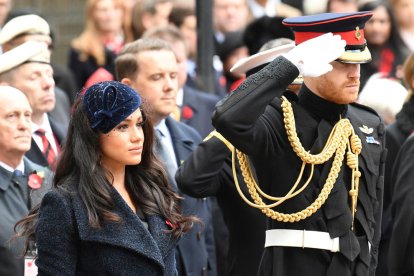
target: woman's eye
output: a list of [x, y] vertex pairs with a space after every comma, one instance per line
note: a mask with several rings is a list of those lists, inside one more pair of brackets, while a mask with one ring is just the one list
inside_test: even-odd
[[126, 131], [128, 128], [128, 126], [126, 125], [121, 125], [117, 127], [117, 130], [122, 131]]

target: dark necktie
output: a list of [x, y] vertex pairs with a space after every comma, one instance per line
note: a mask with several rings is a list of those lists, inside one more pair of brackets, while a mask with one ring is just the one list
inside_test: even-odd
[[169, 152], [164, 139], [163, 140], [163, 135], [160, 130], [156, 129], [156, 151], [160, 160], [162, 161], [168, 175], [169, 182], [170, 182], [175, 191], [177, 186], [175, 180], [175, 175], [177, 168], [177, 166], [175, 162], [173, 157]]
[[49, 165], [53, 168], [54, 166], [56, 155], [56, 154], [51, 145], [45, 134], [46, 134], [45, 130], [41, 129], [39, 129], [34, 133], [37, 134], [40, 138], [41, 136], [43, 147], [43, 153]]

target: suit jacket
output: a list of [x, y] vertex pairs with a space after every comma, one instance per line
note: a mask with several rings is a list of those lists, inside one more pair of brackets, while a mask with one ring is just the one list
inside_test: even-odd
[[[211, 121], [211, 117], [214, 110], [216, 103], [221, 99], [218, 96], [201, 91], [196, 89], [189, 86], [184, 86], [183, 91], [183, 103], [181, 109], [182, 113], [180, 117], [180, 121], [192, 127], [197, 130], [201, 137], [206, 137], [213, 129]], [[191, 109], [191, 114], [184, 113], [186, 108]]]
[[[374, 275], [377, 262], [377, 253], [381, 230], [382, 201], [383, 191], [383, 175], [385, 155], [383, 136], [384, 127], [379, 116], [371, 109], [356, 104], [346, 105], [334, 104], [319, 97], [303, 86], [299, 96], [290, 95], [296, 123], [296, 132], [304, 148], [314, 154], [321, 152], [326, 143], [334, 124], [338, 121], [341, 116], [349, 119], [362, 144], [362, 150], [359, 156], [359, 169], [361, 173], [357, 206], [354, 223], [354, 232], [352, 228], [352, 214], [349, 207], [350, 201], [348, 193], [350, 188], [351, 170], [343, 163], [329, 196], [319, 210], [309, 217], [294, 223], [286, 223], [268, 219], [268, 229], [285, 229], [308, 230], [328, 232], [331, 238], [339, 237], [340, 252], [334, 253], [327, 250], [291, 247], [266, 247], [264, 253], [258, 275]], [[298, 69], [284, 57], [278, 57], [262, 70], [246, 79], [233, 94], [218, 104], [213, 119], [213, 124], [219, 132], [237, 148], [248, 155], [254, 165], [261, 188], [267, 193], [273, 196], [286, 195], [298, 177], [302, 162], [292, 149], [286, 133], [280, 97], [285, 92], [286, 88], [298, 75]], [[290, 214], [303, 210], [314, 202], [324, 185], [331, 168], [333, 157], [324, 164], [316, 165], [309, 185], [304, 191], [275, 208], [279, 212]], [[304, 173], [304, 182], [311, 173], [308, 167]], [[363, 125], [370, 131], [362, 132]]]
[[122, 223], [104, 222], [99, 229], [92, 228], [89, 224], [86, 207], [77, 193], [65, 194], [58, 191], [54, 191], [47, 193], [42, 202], [40, 210], [38, 224], [36, 228], [36, 242], [38, 255], [36, 263], [40, 275], [166, 275], [177, 275], [175, 264], [174, 249], [177, 240], [166, 232], [169, 228], [164, 219], [156, 215], [147, 215], [148, 230], [140, 219], [128, 206], [116, 190], [112, 187], [113, 210], [122, 219]]
[[[25, 156], [33, 162], [42, 166], [49, 166], [48, 162], [43, 153], [37, 145], [33, 138], [32, 138], [30, 151], [26, 152]], [[66, 137], [67, 129], [66, 127], [56, 122], [53, 118], [49, 117], [49, 120], [51, 127], [56, 139], [61, 147], [65, 137]]]
[[[24, 156], [25, 171], [23, 176], [18, 178], [14, 178], [12, 173], [0, 167], [0, 257], [0, 275], [17, 276], [23, 275], [24, 271], [24, 259], [20, 257], [23, 254], [24, 240], [20, 238], [9, 242], [14, 235], [14, 226], [16, 222], [24, 217], [28, 214], [30, 209], [40, 203], [43, 196], [51, 187], [52, 181], [52, 173], [46, 168], [33, 163]], [[39, 189], [32, 190], [27, 184], [29, 175], [34, 171], [41, 172], [45, 172], [45, 176], [43, 180], [42, 185]]]
[[[183, 238], [179, 241], [177, 249], [177, 260], [179, 268], [184, 271], [186, 276], [215, 275], [215, 252], [213, 232], [211, 225], [211, 212], [209, 200], [205, 199], [194, 198], [183, 194], [184, 199], [181, 205], [183, 213], [187, 215], [196, 215], [204, 222], [204, 226], [197, 224], [193, 227], [191, 231], [185, 234]], [[182, 123], [176, 121], [170, 117], [166, 117], [166, 124], [171, 136], [178, 166], [184, 161], [201, 141], [199, 134], [192, 128]]]
[[[255, 275], [257, 271], [263, 251], [263, 245], [265, 241], [266, 219], [260, 211], [250, 207], [244, 202], [237, 192], [234, 182], [231, 164], [231, 153], [225, 144], [216, 137], [212, 138], [200, 144], [178, 170], [176, 176], [177, 183], [180, 189], [187, 194], [199, 198], [211, 196], [215, 196], [222, 211], [229, 234], [228, 240], [221, 236], [218, 244], [228, 243], [228, 251], [224, 257], [226, 269], [222, 275], [233, 276], [248, 276]], [[241, 185], [242, 190], [246, 195], [248, 193], [245, 185]], [[241, 184], [243, 179], [238, 169], [239, 181]]]

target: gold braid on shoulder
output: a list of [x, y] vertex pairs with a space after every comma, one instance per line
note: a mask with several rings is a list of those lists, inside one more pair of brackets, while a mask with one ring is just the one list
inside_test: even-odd
[[[286, 132], [293, 150], [302, 161], [302, 166], [297, 179], [290, 190], [286, 195], [279, 197], [273, 197], [263, 192], [259, 187], [254, 178], [252, 170], [247, 156], [243, 153], [235, 148], [232, 149], [232, 167], [233, 175], [237, 190], [244, 201], [250, 206], [261, 209], [265, 215], [277, 221], [290, 222], [296, 222], [307, 218], [314, 214], [326, 201], [335, 183], [341, 168], [346, 150], [347, 165], [352, 169], [352, 179], [351, 188], [349, 192], [351, 199], [351, 208], [354, 221], [357, 203], [359, 180], [361, 174], [358, 168], [358, 156], [361, 152], [362, 146], [360, 138], [356, 134], [351, 124], [348, 119], [340, 119], [333, 128], [322, 151], [318, 154], [313, 155], [304, 149], [297, 135], [293, 110], [290, 102], [284, 97], [282, 97], [282, 107]], [[287, 200], [301, 193], [308, 185], [313, 177], [314, 164], [322, 164], [328, 161], [334, 155], [332, 166], [325, 183], [320, 193], [313, 203], [304, 209], [295, 213], [288, 214], [277, 212], [272, 209]], [[241, 190], [236, 173], [236, 155], [239, 162], [242, 175], [247, 187], [253, 202], [246, 198]], [[310, 166], [310, 174], [304, 184], [297, 190], [298, 186], [302, 179], [304, 170], [308, 163]], [[270, 204], [265, 204], [262, 197], [274, 202]]]

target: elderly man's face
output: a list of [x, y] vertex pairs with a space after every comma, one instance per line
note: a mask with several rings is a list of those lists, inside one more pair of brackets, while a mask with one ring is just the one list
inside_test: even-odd
[[55, 106], [55, 91], [54, 93], [55, 83], [53, 77], [53, 69], [49, 64], [34, 62], [28, 62], [30, 63], [23, 64], [16, 68], [11, 81], [10, 85], [22, 91], [26, 95], [33, 110], [33, 118], [38, 117], [53, 110]]
[[12, 157], [18, 155], [22, 155], [30, 149], [31, 143], [31, 118], [32, 110], [28, 101], [24, 94], [19, 91], [2, 91], [0, 86], [0, 104], [2, 108], [0, 108], [0, 152], [1, 160], [5, 162]]

